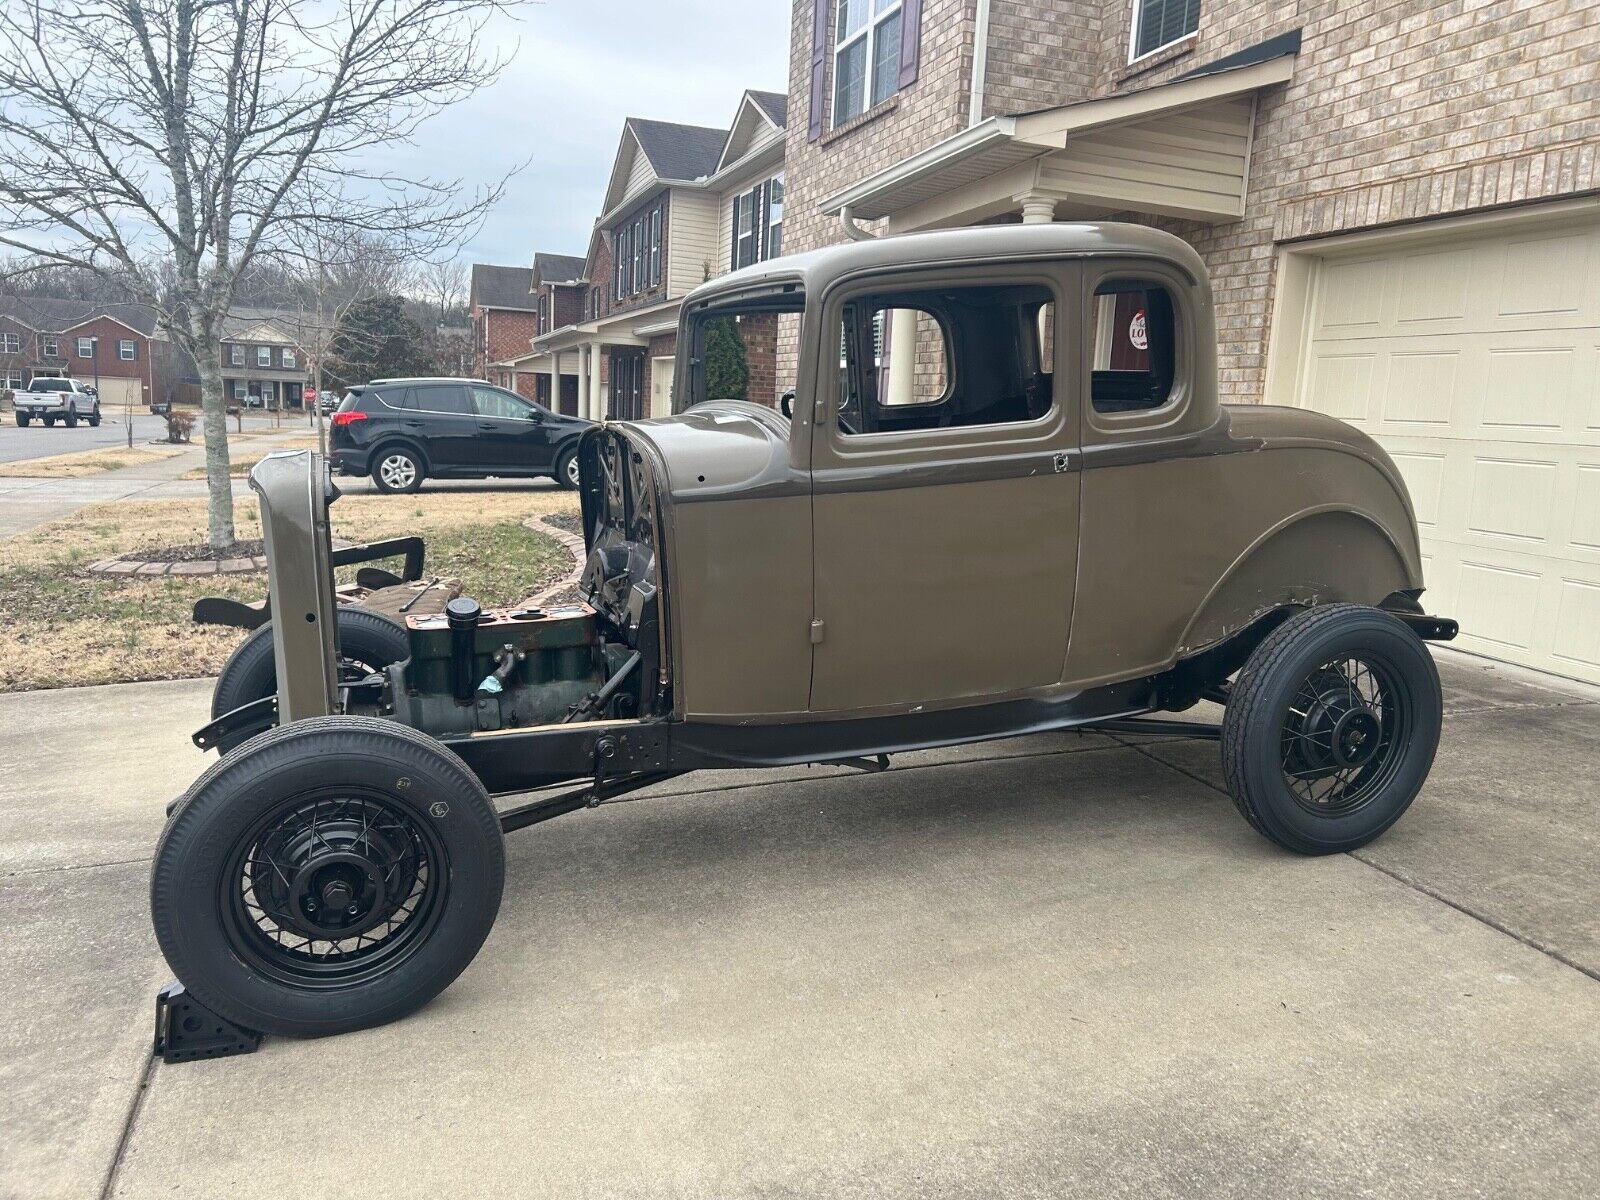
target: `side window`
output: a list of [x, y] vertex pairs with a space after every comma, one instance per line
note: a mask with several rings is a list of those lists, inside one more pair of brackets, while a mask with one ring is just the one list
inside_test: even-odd
[[1092, 342], [1092, 401], [1095, 412], [1108, 414], [1150, 410], [1162, 407], [1172, 395], [1176, 358], [1174, 305], [1171, 292], [1162, 283], [1136, 278], [1104, 280], [1096, 289], [1091, 315], [1094, 324]]
[[426, 385], [410, 389], [416, 410], [443, 415], [472, 415], [473, 409], [465, 388], [454, 385]]
[[474, 404], [477, 414], [482, 417], [515, 420], [528, 420], [531, 416], [531, 410], [529, 405], [497, 389], [474, 386], [471, 390]]
[[1050, 365], [1054, 310], [1052, 293], [1041, 284], [956, 287], [855, 297], [844, 305], [840, 332], [841, 366], [837, 423], [842, 434], [855, 435], [1028, 422], [1049, 414], [1054, 402]]
[[[379, 391], [362, 398], [370, 402], [359, 405], [366, 411], [381, 411], [378, 405], [399, 411], [413, 411], [416, 407], [414, 400], [414, 388], [402, 388], [386, 387]], [[369, 403], [375, 399], [378, 404]]]

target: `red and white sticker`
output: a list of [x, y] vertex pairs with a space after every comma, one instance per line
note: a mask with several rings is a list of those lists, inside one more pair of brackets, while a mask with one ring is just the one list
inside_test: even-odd
[[1130, 321], [1128, 329], [1128, 338], [1133, 347], [1141, 351], [1147, 350], [1148, 342], [1145, 310], [1141, 309], [1136, 311]]

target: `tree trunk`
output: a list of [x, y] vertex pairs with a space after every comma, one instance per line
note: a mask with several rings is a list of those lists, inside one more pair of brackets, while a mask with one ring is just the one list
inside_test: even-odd
[[208, 540], [213, 551], [220, 552], [229, 549], [236, 541], [226, 418], [227, 399], [224, 393], [220, 357], [220, 343], [212, 337], [195, 356], [200, 376], [208, 494]]

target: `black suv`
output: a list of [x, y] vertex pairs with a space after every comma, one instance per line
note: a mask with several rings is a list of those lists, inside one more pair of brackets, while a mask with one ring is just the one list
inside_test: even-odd
[[415, 492], [426, 477], [461, 478], [551, 476], [564, 488], [577, 486], [576, 448], [579, 435], [593, 423], [553, 412], [518, 395], [480, 381], [437, 378], [380, 380], [350, 389], [331, 418], [330, 458], [341, 475], [370, 475], [380, 492]]

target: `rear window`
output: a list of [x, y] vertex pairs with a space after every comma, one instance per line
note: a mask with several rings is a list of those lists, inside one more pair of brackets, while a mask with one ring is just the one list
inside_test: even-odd
[[362, 389], [352, 389], [345, 394], [337, 407], [336, 412], [367, 411], [361, 402], [367, 397]]
[[1108, 280], [1097, 286], [1093, 313], [1092, 402], [1097, 413], [1121, 413], [1157, 409], [1166, 404], [1173, 391], [1176, 355], [1176, 327], [1173, 298], [1168, 289], [1159, 282], [1135, 278]]
[[472, 415], [474, 411], [466, 389], [458, 385], [423, 385], [409, 389], [412, 396], [412, 405], [419, 411], [436, 413]]

